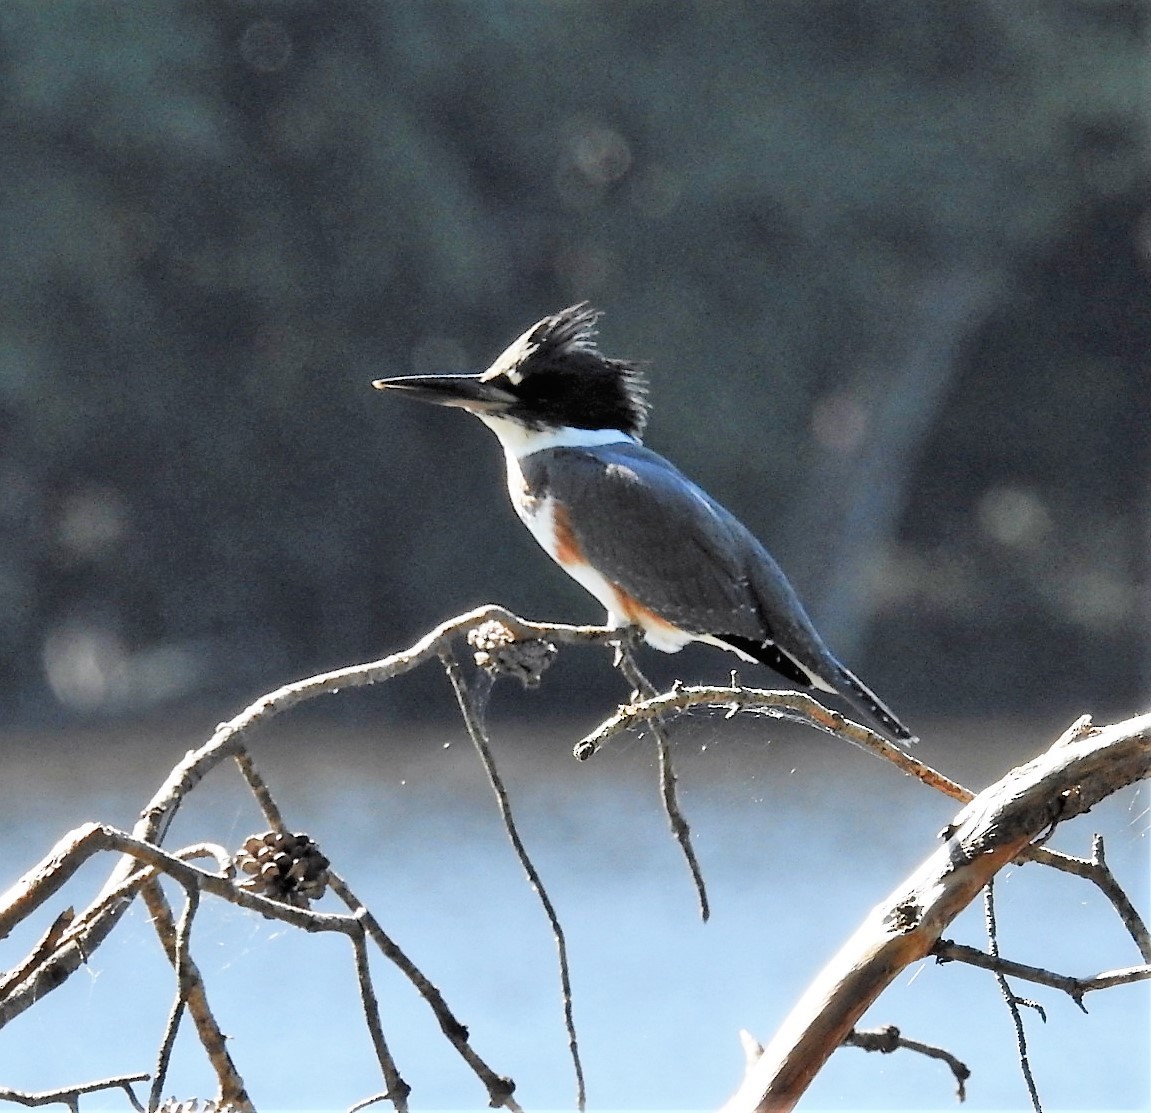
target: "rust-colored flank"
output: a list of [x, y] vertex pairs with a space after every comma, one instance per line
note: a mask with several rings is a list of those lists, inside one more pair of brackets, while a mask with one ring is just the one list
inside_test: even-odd
[[[663, 630], [676, 634], [682, 633], [678, 627], [664, 619], [616, 584], [609, 581], [608, 585], [614, 593], [615, 605], [610, 608], [616, 615], [646, 630]], [[572, 528], [568, 511], [559, 501], [552, 504], [552, 524], [554, 532], [555, 558], [564, 567], [586, 566], [588, 562]]]
[[552, 508], [555, 542], [555, 558], [564, 566], [579, 565], [586, 564], [586, 559], [573, 531], [567, 510], [562, 503], [555, 502]]
[[679, 628], [667, 621], [620, 588], [615, 586], [618, 603], [619, 613], [633, 624], [641, 626], [644, 630], [661, 629], [679, 634]]

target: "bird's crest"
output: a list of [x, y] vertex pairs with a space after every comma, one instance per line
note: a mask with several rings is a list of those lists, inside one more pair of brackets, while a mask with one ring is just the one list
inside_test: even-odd
[[568, 307], [536, 323], [512, 343], [496, 360], [482, 378], [489, 380], [503, 377], [521, 395], [535, 404], [564, 401], [565, 408], [575, 400], [579, 411], [589, 415], [603, 413], [598, 419], [639, 438], [645, 425], [648, 411], [646, 379], [634, 362], [606, 357], [597, 345], [599, 311], [585, 302]]

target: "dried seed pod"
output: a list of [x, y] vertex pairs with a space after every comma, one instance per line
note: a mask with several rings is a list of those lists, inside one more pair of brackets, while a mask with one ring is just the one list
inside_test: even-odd
[[239, 885], [246, 890], [299, 907], [307, 907], [309, 901], [323, 896], [328, 882], [327, 870], [330, 863], [307, 834], [278, 831], [250, 836], [234, 857], [234, 864], [241, 873], [248, 876]]
[[543, 671], [551, 664], [558, 652], [556, 645], [542, 639], [518, 639], [514, 632], [501, 622], [493, 619], [470, 631], [467, 638], [469, 644], [476, 650], [474, 657], [477, 666], [497, 677], [505, 675], [518, 678], [525, 687], [535, 687], [540, 683]]

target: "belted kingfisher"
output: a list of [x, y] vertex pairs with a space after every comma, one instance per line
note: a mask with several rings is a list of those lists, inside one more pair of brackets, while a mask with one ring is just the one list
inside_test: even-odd
[[879, 698], [836, 659], [824, 643], [777, 563], [745, 526], [670, 463], [640, 443], [648, 412], [646, 381], [633, 362], [605, 357], [596, 344], [598, 312], [583, 302], [538, 321], [513, 343], [480, 375], [422, 375], [376, 380], [373, 386], [427, 402], [467, 409], [494, 432], [504, 448], [509, 492], [516, 512], [546, 552], [571, 576], [607, 608], [610, 627], [640, 626], [650, 646], [674, 653], [693, 640], [716, 645], [771, 668], [796, 685], [840, 695], [897, 740], [914, 741], [914, 737]]

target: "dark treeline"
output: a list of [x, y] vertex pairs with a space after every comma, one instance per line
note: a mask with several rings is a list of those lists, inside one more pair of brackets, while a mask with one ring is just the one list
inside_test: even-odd
[[59, 714], [124, 713], [189, 699], [241, 697], [315, 669], [382, 654], [464, 607], [496, 600], [537, 618], [596, 621], [598, 608], [538, 555], [506, 505], [498, 447], [476, 423], [375, 396], [370, 378], [422, 370], [477, 369], [535, 317], [583, 298], [605, 308], [604, 348], [650, 363], [655, 411], [648, 438], [747, 520], [791, 572], [833, 645], [891, 701], [920, 715], [1138, 708], [1151, 690], [1151, 162], [1147, 92], [1151, 6], [1144, 0], [837, 0], [719, 3], [300, 0], [9, 0], [0, 7], [0, 265], [0, 657], [8, 722]]

